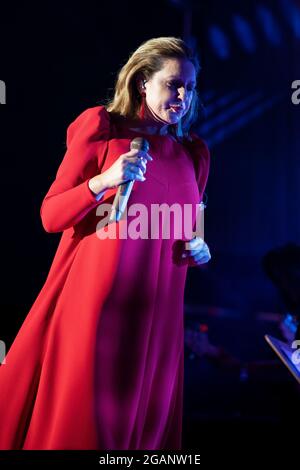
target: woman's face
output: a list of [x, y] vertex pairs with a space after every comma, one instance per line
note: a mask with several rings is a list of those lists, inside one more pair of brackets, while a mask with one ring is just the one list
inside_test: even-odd
[[165, 59], [163, 68], [159, 71], [153, 74], [151, 78], [146, 81], [144, 90], [146, 94], [146, 104], [145, 117], [166, 124], [175, 124], [188, 112], [193, 95], [193, 91], [196, 85], [196, 75], [195, 68], [191, 61], [184, 59]]

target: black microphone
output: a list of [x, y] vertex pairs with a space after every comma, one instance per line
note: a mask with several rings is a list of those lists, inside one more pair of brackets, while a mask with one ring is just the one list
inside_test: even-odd
[[[130, 180], [118, 186], [118, 190], [115, 196], [110, 215], [109, 222], [114, 222], [120, 220], [123, 214], [133, 187], [134, 181], [136, 180]], [[131, 141], [130, 146], [130, 150], [135, 149], [141, 151], [148, 152], [149, 148], [149, 144], [147, 140], [143, 137], [136, 137]]]

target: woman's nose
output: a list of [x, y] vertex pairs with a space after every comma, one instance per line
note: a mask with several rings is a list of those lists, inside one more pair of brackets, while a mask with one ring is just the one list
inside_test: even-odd
[[182, 88], [178, 89], [180, 98], [183, 103], [185, 100], [186, 91], [184, 87], [180, 87]]

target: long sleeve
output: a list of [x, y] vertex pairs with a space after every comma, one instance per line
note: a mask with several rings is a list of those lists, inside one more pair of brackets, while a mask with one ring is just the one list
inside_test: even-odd
[[[206, 143], [206, 142], [195, 133], [191, 133], [192, 141], [188, 141], [186, 145], [192, 157], [194, 163], [195, 171], [195, 175], [198, 186], [199, 192], [199, 203], [203, 201], [203, 196], [206, 186], [209, 174], [210, 166], [210, 152]], [[200, 234], [202, 238], [202, 231], [204, 231], [204, 217], [202, 220], [202, 216], [200, 212], [198, 212], [196, 217], [200, 217]], [[199, 266], [193, 260], [192, 258], [188, 257], [185, 261], [188, 266], [192, 267]], [[193, 229], [194, 233], [196, 230], [196, 222]]]
[[99, 174], [105, 158], [109, 133], [109, 115], [104, 106], [97, 106], [85, 110], [70, 124], [67, 130], [67, 149], [63, 159], [57, 171], [55, 179], [49, 189], [42, 202], [40, 213], [41, 218], [44, 229], [48, 232], [60, 232], [78, 223], [93, 208], [98, 205], [101, 198], [101, 193], [97, 196], [93, 194], [88, 185], [89, 179], [97, 174]]
[[209, 174], [210, 166], [210, 152], [206, 143], [206, 142], [195, 133], [192, 133], [191, 136], [193, 141], [188, 144], [191, 153], [193, 158], [195, 169], [196, 178], [198, 185], [200, 197], [198, 202], [202, 201], [208, 178]]

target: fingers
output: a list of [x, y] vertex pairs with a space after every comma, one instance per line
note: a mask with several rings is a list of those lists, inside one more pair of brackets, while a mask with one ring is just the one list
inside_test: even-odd
[[142, 169], [140, 170], [144, 173], [146, 170], [146, 162], [139, 158], [136, 160], [126, 160], [125, 163], [125, 167], [132, 168]]
[[143, 158], [135, 157], [133, 158], [127, 159], [125, 160], [125, 164], [130, 164], [140, 168], [144, 173], [146, 170], [148, 160], [147, 160]]
[[183, 252], [187, 254], [187, 256], [194, 256], [199, 254], [200, 253], [206, 253], [206, 250], [200, 250], [197, 249], [193, 250], [185, 250], [187, 251]]
[[150, 154], [144, 151], [133, 149], [134, 150], [130, 150], [126, 155], [128, 158], [129, 159], [136, 158], [140, 158], [145, 160], [146, 161], [152, 161], [153, 159]]
[[210, 254], [200, 255], [201, 254], [193, 256], [193, 261], [198, 264], [202, 264], [206, 263], [211, 259], [211, 255]]
[[142, 169], [131, 164], [130, 164], [126, 167], [125, 172], [125, 178], [127, 178], [131, 180], [136, 180], [145, 181], [146, 178], [144, 177]]
[[144, 160], [140, 158], [138, 158], [138, 160], [135, 164], [135, 166], [140, 168], [142, 171], [143, 172], [147, 171], [146, 170], [146, 164], [145, 160]]
[[199, 237], [196, 237], [191, 240], [185, 243], [185, 250], [192, 250], [198, 248], [198, 249], [202, 246], [206, 245], [207, 246], [203, 239]]
[[182, 255], [183, 259], [188, 257], [192, 259], [196, 264], [200, 264], [207, 263], [211, 258], [210, 252], [208, 246], [204, 241], [204, 240], [199, 237], [195, 237], [195, 238], [185, 243], [186, 248]]
[[144, 173], [146, 172], [146, 168], [147, 162], [154, 159], [147, 153], [141, 151], [133, 150], [125, 155], [123, 161], [123, 166], [124, 176], [126, 179], [135, 180], [145, 181]]

